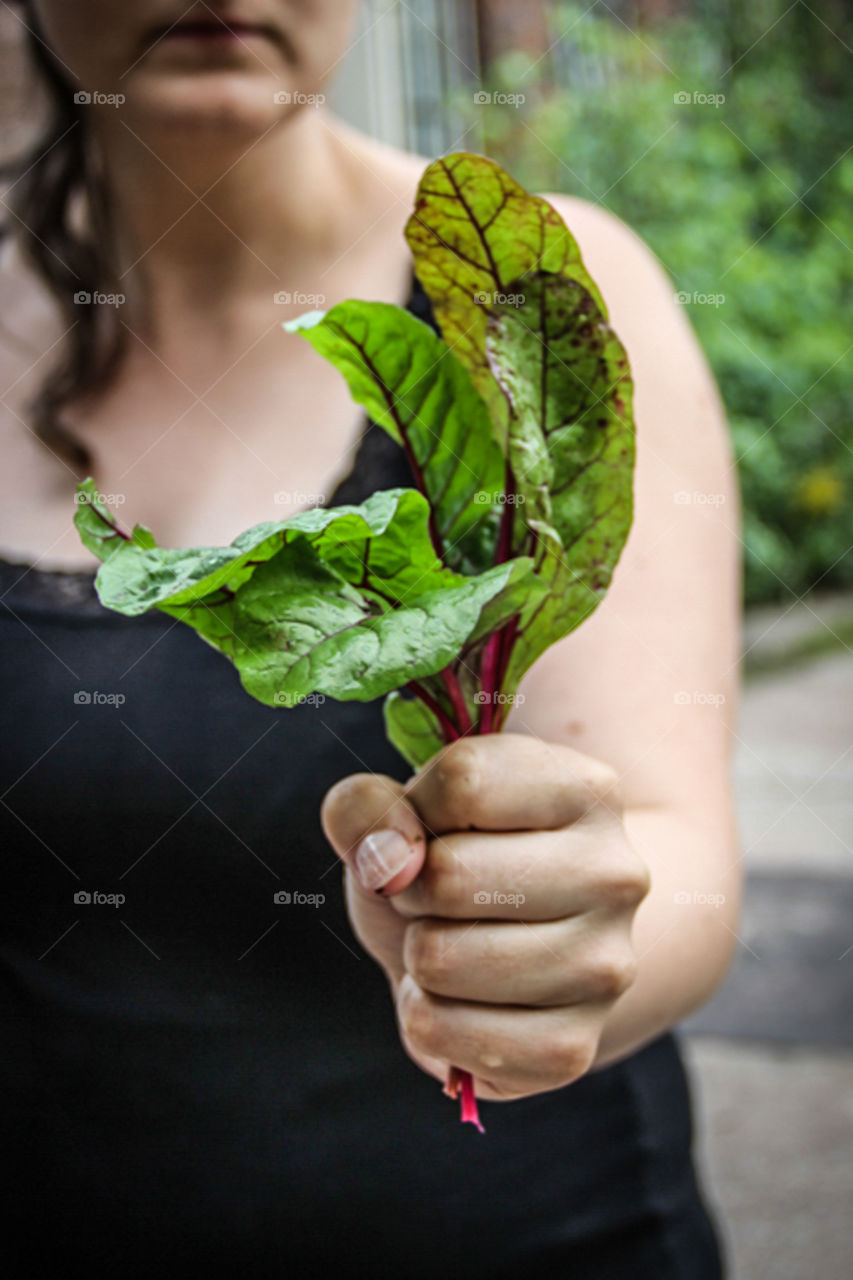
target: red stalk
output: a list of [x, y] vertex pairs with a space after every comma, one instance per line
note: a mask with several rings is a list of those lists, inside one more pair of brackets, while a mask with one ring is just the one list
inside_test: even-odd
[[460, 1074], [461, 1084], [461, 1122], [470, 1122], [475, 1124], [481, 1133], [486, 1132], [479, 1118], [476, 1098], [471, 1073], [464, 1071]]
[[416, 681], [412, 680], [407, 683], [407, 687], [431, 710], [438, 720], [442, 728], [446, 743], [455, 740], [460, 736], [453, 722], [435, 698], [421, 685]]
[[[496, 707], [496, 696], [502, 686], [517, 631], [517, 614], [505, 625], [490, 636], [483, 648], [480, 678], [481, 691], [485, 695], [478, 720], [478, 734], [485, 734], [498, 731], [504, 709], [502, 705]], [[453, 1099], [460, 1095], [461, 1121], [475, 1124], [481, 1132], [485, 1132], [479, 1118], [473, 1078], [470, 1072], [451, 1066], [444, 1092]], [[510, 558], [513, 549], [512, 540], [514, 513], [515, 482], [511, 466], [507, 459], [504, 498], [505, 505], [502, 513], [494, 564], [501, 564]]]
[[449, 1070], [447, 1081], [443, 1087], [445, 1095], [454, 1099], [460, 1096], [460, 1121], [474, 1123], [482, 1133], [486, 1132], [479, 1118], [472, 1076], [470, 1072], [451, 1066]]
[[[472, 727], [462, 692], [455, 674], [447, 667], [441, 675], [457, 717], [457, 725], [453, 722], [438, 702], [424, 687], [414, 680], [408, 682], [407, 687], [433, 711], [441, 726], [446, 742], [457, 740], [463, 735], [458, 731], [458, 723], [466, 724], [465, 733], [469, 733]], [[460, 1117], [462, 1121], [476, 1124], [481, 1132], [485, 1132], [479, 1118], [471, 1073], [451, 1065], [443, 1091], [449, 1097], [454, 1099], [460, 1096]]]
[[510, 557], [512, 549], [512, 535], [514, 511], [515, 485], [512, 469], [507, 459], [505, 476], [504, 507], [501, 518], [495, 561], [495, 565], [503, 563]]
[[[502, 685], [517, 632], [517, 615], [490, 636], [483, 647], [480, 678], [481, 689], [487, 696], [482, 704], [478, 720], [477, 732], [481, 734], [499, 731], [502, 707], [496, 708], [495, 698]], [[455, 723], [432, 695], [414, 680], [407, 685], [433, 712], [441, 725], [446, 742], [455, 740], [470, 733], [473, 727], [463, 693], [455, 673], [449, 665], [440, 674], [453, 711]], [[475, 1124], [481, 1133], [485, 1131], [479, 1118], [473, 1075], [468, 1071], [451, 1065], [443, 1089], [444, 1094], [453, 1099], [460, 1098], [460, 1121]], [[511, 557], [514, 513], [515, 484], [511, 466], [506, 461], [505, 502], [498, 535], [495, 564], [503, 563]]]
[[109, 529], [125, 541], [132, 542], [132, 536], [121, 528], [118, 523], [114, 523], [106, 517], [103, 511], [99, 509], [97, 503], [92, 503], [87, 496], [86, 501], [87, 503], [101, 521], [106, 524]]
[[456, 726], [459, 730], [459, 736], [464, 736], [471, 732], [473, 726], [471, 722], [464, 696], [456, 676], [449, 666], [442, 670], [440, 674], [455, 714]]
[[494, 712], [494, 695], [495, 691], [502, 632], [497, 630], [489, 637], [483, 650], [481, 670], [481, 693], [485, 696], [481, 705], [478, 727], [479, 734], [486, 734], [492, 731], [492, 727]]
[[[496, 684], [498, 690], [502, 688], [506, 675], [512, 651], [517, 637], [518, 621], [518, 615], [514, 615], [500, 632], [500, 648]], [[509, 704], [501, 704], [496, 714], [496, 730], [499, 730], [504, 719], [508, 712]]]

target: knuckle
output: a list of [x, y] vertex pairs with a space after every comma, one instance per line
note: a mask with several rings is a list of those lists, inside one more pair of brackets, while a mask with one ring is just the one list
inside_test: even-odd
[[470, 816], [469, 812], [479, 794], [481, 782], [481, 771], [479, 758], [474, 744], [464, 739], [459, 739], [446, 747], [435, 765], [435, 782], [441, 794], [451, 808], [454, 815]]
[[622, 801], [622, 785], [620, 775], [614, 767], [605, 762], [597, 761], [590, 766], [583, 777], [583, 784], [590, 793], [596, 802], [619, 806]]
[[623, 861], [602, 878], [600, 885], [602, 899], [605, 905], [616, 911], [622, 911], [636, 908], [649, 892], [651, 880], [647, 866], [637, 857], [629, 863]]
[[635, 956], [630, 952], [611, 951], [602, 956], [589, 973], [588, 984], [590, 994], [599, 999], [606, 1000], [617, 998], [626, 992], [636, 979], [638, 966]]
[[403, 953], [403, 964], [420, 988], [442, 990], [446, 987], [452, 966], [444, 932], [429, 921], [419, 920], [409, 925], [404, 936]]
[[429, 842], [427, 857], [419, 879], [422, 892], [422, 900], [425, 906], [431, 904], [438, 909], [433, 914], [452, 913], [453, 905], [462, 901], [468, 879], [467, 872], [454, 852], [450, 843], [441, 837], [437, 837]]
[[435, 1007], [428, 997], [415, 983], [405, 983], [405, 994], [402, 994], [403, 988], [401, 983], [401, 995], [398, 1006], [398, 1014], [402, 1030], [409, 1043], [416, 1049], [432, 1057], [437, 1041], [437, 1013]]
[[575, 1030], [557, 1034], [551, 1037], [546, 1054], [547, 1061], [552, 1074], [565, 1083], [578, 1079], [588, 1071], [594, 1060], [597, 1046], [591, 1037]]

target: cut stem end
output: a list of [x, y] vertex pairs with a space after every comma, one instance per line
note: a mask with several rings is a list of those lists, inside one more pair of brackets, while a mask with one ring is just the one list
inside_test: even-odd
[[486, 1132], [479, 1118], [477, 1102], [471, 1073], [452, 1066], [448, 1074], [448, 1078], [443, 1088], [445, 1095], [453, 1099], [460, 1097], [460, 1121], [474, 1123], [482, 1134]]

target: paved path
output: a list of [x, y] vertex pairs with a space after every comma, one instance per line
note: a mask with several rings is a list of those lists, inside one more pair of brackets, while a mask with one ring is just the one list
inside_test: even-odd
[[853, 653], [842, 651], [805, 662], [791, 671], [758, 676], [745, 685], [738, 721], [735, 760], [735, 783], [746, 863], [749, 868], [789, 869], [808, 875], [830, 871], [853, 876]]
[[[739, 947], [728, 979], [717, 996], [682, 1026], [687, 1060], [692, 1069], [700, 1168], [711, 1204], [717, 1207], [728, 1249], [730, 1280], [847, 1280], [853, 1275], [853, 641], [853, 597], [839, 596], [749, 615], [744, 642], [755, 671], [744, 687], [734, 768], [747, 881]], [[829, 644], [833, 649], [784, 668], [785, 653], [817, 653]]]
[[849, 1280], [853, 1272], [853, 1236], [850, 1231], [853, 1195], [853, 1053], [693, 1037], [685, 1049], [692, 1070], [699, 1132], [699, 1161], [711, 1204], [721, 1209], [733, 1280]]

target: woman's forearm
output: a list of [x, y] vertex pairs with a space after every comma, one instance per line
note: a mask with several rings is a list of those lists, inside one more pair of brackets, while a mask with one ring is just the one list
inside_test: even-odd
[[605, 1025], [593, 1069], [601, 1068], [635, 1050], [700, 1006], [713, 994], [727, 973], [737, 940], [741, 882], [741, 853], [736, 822], [730, 800], [721, 800], [717, 813], [710, 804], [704, 814], [671, 807], [626, 808], [623, 821], [630, 841], [651, 870], [652, 886], [635, 917], [633, 937], [639, 968], [636, 981], [615, 1005]]

